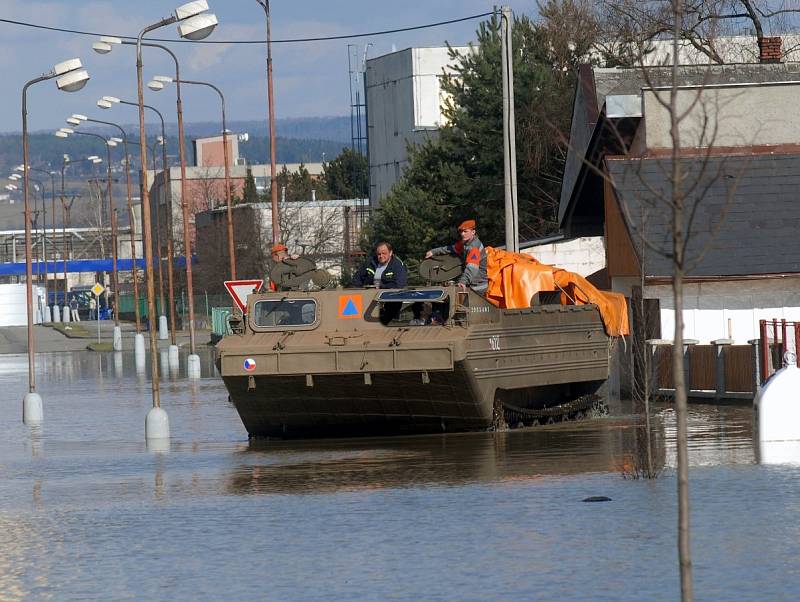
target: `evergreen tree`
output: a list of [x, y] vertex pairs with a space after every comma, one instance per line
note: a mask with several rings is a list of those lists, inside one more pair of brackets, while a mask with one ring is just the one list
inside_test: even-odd
[[350, 148], [344, 148], [340, 154], [330, 162], [323, 164], [323, 179], [327, 192], [331, 198], [340, 199], [366, 198], [368, 196], [369, 180], [368, 163], [366, 157]]
[[255, 180], [252, 173], [252, 171], [248, 166], [243, 190], [243, 197], [242, 202], [247, 203], [255, 203], [259, 202], [259, 198], [256, 187]]

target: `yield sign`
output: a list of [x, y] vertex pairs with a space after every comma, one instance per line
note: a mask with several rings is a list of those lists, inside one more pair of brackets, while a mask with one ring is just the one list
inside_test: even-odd
[[224, 285], [243, 314], [247, 313], [247, 296], [260, 290], [264, 283], [264, 279], [254, 279], [252, 280], [245, 280], [225, 281]]

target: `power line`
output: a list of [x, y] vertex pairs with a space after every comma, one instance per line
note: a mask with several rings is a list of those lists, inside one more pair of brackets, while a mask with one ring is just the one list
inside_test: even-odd
[[[431, 28], [478, 19], [495, 14], [492, 12], [483, 13], [455, 19], [420, 25], [365, 33], [348, 34], [332, 36], [282, 39], [273, 39], [271, 43], [301, 43], [338, 40], [376, 36]], [[95, 37], [112, 35], [111, 34], [53, 27], [15, 20], [0, 18], [0, 23], [4, 23], [36, 29]], [[165, 42], [173, 42], [209, 44], [265, 44], [267, 40], [207, 40], [197, 41], [178, 39], [147, 38], [146, 41]], [[129, 40], [136, 40], [136, 36], [126, 36], [114, 35], [113, 37]]]

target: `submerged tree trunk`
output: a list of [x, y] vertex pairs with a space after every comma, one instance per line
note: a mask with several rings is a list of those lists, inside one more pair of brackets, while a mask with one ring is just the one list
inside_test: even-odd
[[[678, 61], [674, 60], [672, 66], [672, 82], [669, 100], [671, 127], [671, 148], [672, 170], [671, 174], [673, 293], [675, 320], [672, 360], [675, 396], [677, 465], [678, 480], [677, 484], [678, 506], [678, 545], [681, 591], [681, 600], [685, 602], [693, 601], [693, 588], [690, 537], [688, 478], [688, 457], [687, 394], [684, 369], [683, 330], [683, 288], [685, 249], [684, 241], [684, 212], [685, 196], [683, 190], [679, 129], [681, 118], [678, 107]], [[683, 0], [672, 0], [674, 24], [673, 39], [673, 56], [677, 57], [680, 30], [683, 14]]]

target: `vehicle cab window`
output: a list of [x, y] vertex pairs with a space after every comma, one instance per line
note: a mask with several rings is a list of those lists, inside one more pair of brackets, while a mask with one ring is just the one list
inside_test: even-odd
[[284, 298], [257, 301], [253, 309], [253, 319], [256, 327], [270, 328], [274, 327], [278, 328], [290, 326], [311, 326], [317, 321], [317, 302], [312, 299], [292, 299]]

